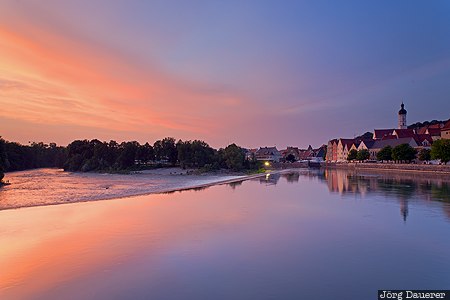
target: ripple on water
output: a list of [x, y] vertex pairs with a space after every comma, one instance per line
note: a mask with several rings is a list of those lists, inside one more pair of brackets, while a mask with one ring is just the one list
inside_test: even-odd
[[234, 178], [237, 176], [195, 176], [143, 174], [134, 174], [130, 175], [116, 174], [82, 173], [65, 172], [59, 169], [37, 169], [32, 170], [6, 173], [5, 180], [9, 180], [12, 185], [4, 186], [0, 191], [0, 210], [2, 209], [75, 202], [116, 198], [160, 192], [182, 188], [194, 187], [200, 185], [207, 184]]

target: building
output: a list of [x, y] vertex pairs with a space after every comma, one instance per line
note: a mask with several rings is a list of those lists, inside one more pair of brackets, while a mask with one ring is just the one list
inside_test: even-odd
[[377, 153], [382, 149], [387, 146], [389, 146], [393, 148], [402, 144], [407, 144], [414, 148], [415, 148], [419, 147], [414, 138], [410, 137], [406, 137], [404, 138], [393, 139], [377, 140], [375, 141], [370, 148], [368, 148], [370, 154], [370, 158], [368, 159], [375, 160], [377, 159]]
[[388, 136], [391, 136], [393, 133], [394, 129], [376, 129], [374, 130], [373, 139], [378, 140], [380, 140]]
[[430, 125], [425, 128], [420, 128], [420, 132], [417, 132], [413, 129], [407, 128], [406, 121], [406, 114], [407, 114], [402, 101], [401, 108], [398, 113], [398, 129], [375, 129], [373, 133], [373, 139], [367, 139], [362, 138], [352, 139], [333, 139], [328, 142], [327, 159], [329, 161], [346, 161], [349, 153], [352, 149], [359, 151], [364, 149], [369, 151], [370, 155], [370, 159], [375, 159], [378, 152], [383, 148], [390, 145], [393, 148], [401, 144], [408, 144], [419, 151], [424, 148], [430, 148], [433, 141], [445, 135], [450, 139], [450, 119], [442, 129], [439, 124], [435, 125]]
[[336, 161], [337, 159], [337, 147], [338, 141], [337, 139], [333, 139], [328, 142], [327, 149], [326, 160], [329, 161]]
[[448, 120], [445, 124], [443, 128], [441, 128], [441, 138], [444, 139], [450, 139], [450, 120]]
[[294, 161], [298, 161], [300, 158], [300, 152], [301, 150], [297, 147], [287, 147], [287, 149], [283, 150], [280, 151], [282, 157], [284, 161], [287, 161], [291, 159], [289, 158], [293, 158]]
[[279, 162], [281, 157], [281, 153], [278, 151], [276, 147], [261, 147], [255, 152], [255, 156], [256, 160], [263, 161]]
[[255, 159], [255, 155], [257, 151], [257, 149], [246, 149], [245, 152], [245, 156], [246, 160], [251, 160]]
[[404, 104], [402, 101], [401, 108], [398, 113], [398, 129], [407, 129], [407, 125], [406, 118], [407, 112], [404, 108]]
[[340, 162], [345, 161], [347, 160], [348, 154], [355, 143], [355, 139], [340, 139], [338, 140], [337, 151], [337, 157], [336, 161]]

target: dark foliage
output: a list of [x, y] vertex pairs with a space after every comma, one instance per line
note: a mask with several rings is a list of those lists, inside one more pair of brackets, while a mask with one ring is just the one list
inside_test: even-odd
[[414, 159], [416, 158], [417, 150], [412, 147], [408, 144], [402, 144], [393, 148], [392, 153], [392, 159], [396, 161], [405, 161], [409, 162]]
[[32, 143], [29, 145], [22, 145], [18, 143], [6, 141], [0, 137], [0, 172], [5, 172], [47, 167], [62, 167], [66, 159], [66, 151], [64, 147], [57, 146], [53, 143], [48, 144], [40, 143]]
[[357, 152], [357, 154], [356, 159], [360, 161], [363, 161], [369, 159], [370, 155], [369, 151], [366, 149], [362, 149]]
[[382, 161], [388, 161], [392, 160], [392, 147], [388, 145], [381, 149], [377, 154], [377, 160]]
[[446, 139], [441, 139], [433, 142], [431, 149], [431, 158], [436, 159], [440, 159], [443, 163], [448, 164], [446, 163], [450, 161], [450, 140]]
[[427, 161], [431, 160], [431, 150], [429, 149], [424, 149], [426, 148], [422, 149], [421, 149], [418, 155], [418, 159], [421, 161]]
[[292, 163], [296, 161], [296, 160], [295, 156], [291, 153], [292, 154], [287, 155], [286, 160], [287, 161]]
[[349, 151], [347, 158], [348, 161], [355, 160], [357, 157], [358, 151], [354, 149], [353, 149]]
[[156, 141], [152, 147], [149, 143], [141, 145], [136, 141], [117, 143], [116, 141], [104, 142], [97, 140], [75, 140], [66, 147], [61, 147], [54, 144], [32, 143], [27, 146], [12, 142], [8, 142], [0, 137], [0, 181], [4, 172], [44, 167], [54, 167], [63, 168], [67, 171], [79, 171], [83, 172], [96, 171], [102, 171], [111, 172], [137, 170], [156, 167], [179, 165], [184, 168], [201, 168], [205, 170], [217, 170], [223, 168], [237, 171], [248, 169], [260, 169], [260, 163], [255, 160], [246, 160], [243, 149], [234, 144], [228, 146], [224, 149], [216, 150], [209, 146], [206, 142], [198, 140], [175, 143], [175, 138], [166, 138]]
[[373, 139], [373, 133], [371, 132], [367, 132], [361, 135], [356, 137], [355, 139], [358, 140], [368, 140]]
[[441, 125], [445, 124], [446, 121], [432, 120], [433, 121], [417, 122], [408, 126], [407, 128], [412, 129], [418, 129], [418, 128], [430, 125], [443, 124]]

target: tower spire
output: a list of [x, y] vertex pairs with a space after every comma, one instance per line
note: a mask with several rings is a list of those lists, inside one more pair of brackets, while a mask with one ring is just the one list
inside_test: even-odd
[[406, 123], [406, 119], [407, 111], [405, 110], [403, 101], [402, 100], [401, 107], [401, 108], [398, 113], [398, 128], [401, 129], [406, 129], [407, 127]]

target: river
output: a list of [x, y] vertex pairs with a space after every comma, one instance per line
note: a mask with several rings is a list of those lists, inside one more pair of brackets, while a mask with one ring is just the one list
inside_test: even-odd
[[[314, 171], [301, 170], [285, 174], [271, 174], [261, 178], [201, 189], [170, 193], [133, 196], [127, 198], [0, 210], [0, 299], [376, 299], [378, 289], [450, 289], [450, 178], [394, 174], [354, 173], [342, 170]], [[38, 194], [54, 195], [55, 182], [66, 176], [70, 186], [82, 187], [76, 197], [84, 201], [96, 195], [100, 189], [93, 192], [92, 187], [111, 185], [118, 176], [125, 187], [134, 184], [135, 178], [124, 175], [112, 175], [102, 179], [94, 176], [85, 181], [81, 175], [69, 175], [46, 170], [48, 187], [41, 186], [39, 193], [24, 188], [21, 199]], [[0, 201], [11, 201], [7, 190], [0, 190]], [[43, 170], [23, 172], [30, 178], [39, 177]]]

